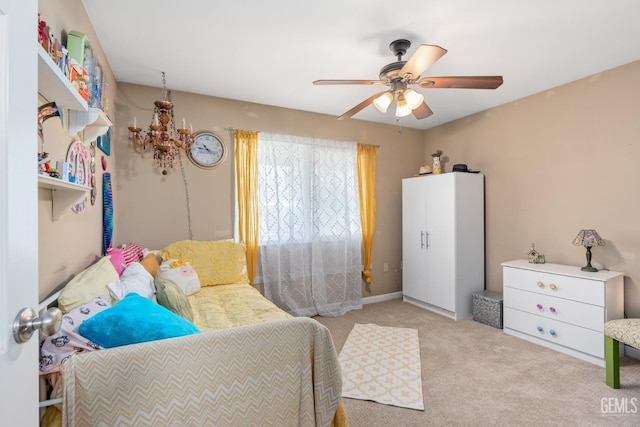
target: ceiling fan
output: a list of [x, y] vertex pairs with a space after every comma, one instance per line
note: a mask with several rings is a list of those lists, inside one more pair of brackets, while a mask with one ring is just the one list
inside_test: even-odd
[[383, 113], [387, 111], [392, 102], [396, 97], [396, 117], [403, 117], [413, 114], [418, 119], [425, 119], [434, 113], [424, 101], [424, 96], [408, 86], [417, 85], [422, 88], [457, 88], [480, 89], [494, 89], [500, 86], [503, 82], [502, 76], [470, 76], [426, 77], [420, 78], [420, 74], [446, 54], [447, 50], [439, 46], [423, 44], [419, 46], [415, 53], [406, 61], [401, 60], [412, 43], [404, 38], [392, 42], [389, 47], [393, 54], [397, 57], [397, 61], [386, 65], [380, 70], [379, 80], [315, 80], [313, 85], [387, 85], [389, 89], [376, 93], [340, 116], [338, 120], [348, 119], [357, 113], [373, 103], [376, 108]]

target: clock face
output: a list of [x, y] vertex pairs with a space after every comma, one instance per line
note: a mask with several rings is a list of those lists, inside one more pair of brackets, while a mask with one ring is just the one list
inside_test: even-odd
[[187, 153], [188, 157], [196, 166], [208, 169], [213, 168], [222, 164], [226, 157], [226, 148], [224, 142], [213, 133], [206, 131], [195, 132], [194, 141]]

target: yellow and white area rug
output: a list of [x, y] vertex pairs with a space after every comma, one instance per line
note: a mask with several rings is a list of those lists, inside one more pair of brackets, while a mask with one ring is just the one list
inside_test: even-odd
[[418, 330], [406, 328], [384, 327], [373, 324], [355, 324], [346, 341], [339, 355], [343, 381], [343, 390], [342, 397], [373, 401], [384, 404], [420, 410], [424, 410], [421, 375], [421, 367], [418, 334]]

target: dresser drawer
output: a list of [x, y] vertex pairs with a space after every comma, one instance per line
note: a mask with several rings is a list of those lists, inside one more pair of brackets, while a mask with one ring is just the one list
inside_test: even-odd
[[518, 331], [539, 339], [586, 353], [599, 358], [604, 358], [604, 337], [603, 333], [558, 321], [504, 306], [504, 328]]
[[595, 305], [604, 306], [605, 302], [605, 287], [604, 282], [600, 281], [566, 276], [536, 271], [515, 268], [505, 267], [503, 271], [504, 286], [556, 297], [573, 300]]
[[532, 314], [551, 319], [579, 326], [603, 333], [605, 320], [605, 307], [578, 302], [543, 294], [538, 292], [531, 292], [509, 287], [504, 287], [503, 291], [504, 297], [503, 303], [505, 307], [509, 307]]

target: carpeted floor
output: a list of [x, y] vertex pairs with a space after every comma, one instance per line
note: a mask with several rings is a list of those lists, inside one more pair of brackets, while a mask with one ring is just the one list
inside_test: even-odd
[[348, 416], [352, 427], [411, 426], [640, 426], [640, 360], [621, 357], [621, 390], [612, 390], [604, 382], [605, 372], [603, 368], [506, 334], [501, 330], [470, 320], [454, 321], [396, 299], [368, 305], [337, 318], [315, 318], [330, 329], [337, 351], [341, 349], [355, 323], [373, 323], [383, 326], [414, 328], [419, 331], [425, 411], [419, 411], [353, 399], [344, 399]]

